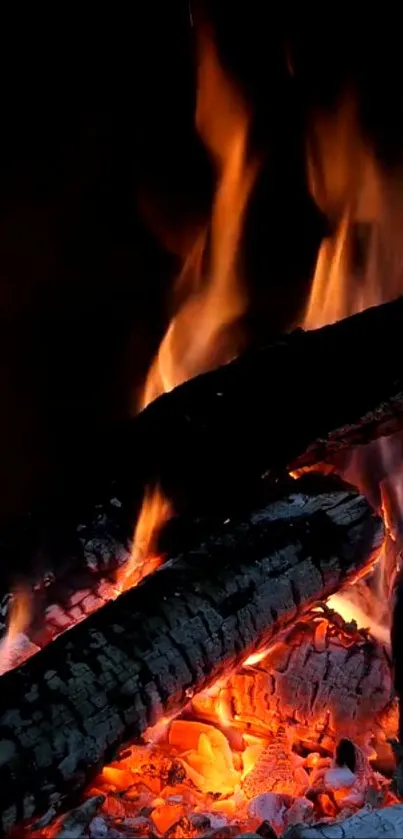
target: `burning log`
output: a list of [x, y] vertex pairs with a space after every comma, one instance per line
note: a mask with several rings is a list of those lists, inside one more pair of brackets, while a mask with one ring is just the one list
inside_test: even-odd
[[357, 813], [342, 821], [330, 823], [321, 822], [315, 826], [297, 825], [289, 829], [284, 835], [284, 839], [377, 839], [382, 836], [386, 839], [399, 839], [403, 834], [403, 804], [398, 804], [381, 809], [364, 808]]
[[269, 640], [299, 614], [371, 565], [382, 540], [382, 527], [365, 500], [333, 477], [308, 476], [288, 483], [281, 496], [243, 517], [223, 522], [184, 552], [178, 552], [157, 572], [55, 640], [18, 669], [1, 676], [0, 717], [0, 814], [3, 831], [81, 789], [90, 776], [115, 754], [124, 741], [141, 736], [147, 728], [184, 707], [193, 693], [207, 687]]
[[[240, 494], [244, 485], [248, 486], [266, 472], [287, 468], [295, 469], [329, 459], [344, 448], [365, 443], [403, 428], [403, 372], [400, 362], [400, 341], [403, 318], [402, 298], [313, 331], [298, 330], [262, 348], [250, 352], [217, 370], [197, 377], [156, 400], [138, 416], [121, 436], [122, 452], [118, 459], [122, 465], [121, 477], [130, 476], [127, 492], [133, 496], [133, 475], [139, 483], [139, 498], [143, 496], [145, 486], [157, 481], [168, 496], [179, 505], [193, 505], [196, 510], [219, 508]], [[374, 376], [372, 364], [360, 365], [357, 373], [356, 356], [373, 359], [376, 335], [376, 360], [383, 374]], [[327, 375], [323, 376], [317, 366], [327, 361]]]
[[257, 655], [231, 676], [225, 684], [195, 697], [191, 704], [195, 714], [208, 720], [224, 718], [227, 724], [258, 734], [277, 730], [280, 723], [292, 732], [294, 743], [310, 750], [333, 754], [338, 738], [347, 737], [365, 746], [374, 735], [377, 744], [384, 746], [386, 737], [394, 732], [390, 722], [396, 722], [397, 710], [393, 700], [392, 668], [388, 652], [385, 647], [352, 623], [347, 623], [324, 604], [278, 635], [275, 641], [261, 658]]

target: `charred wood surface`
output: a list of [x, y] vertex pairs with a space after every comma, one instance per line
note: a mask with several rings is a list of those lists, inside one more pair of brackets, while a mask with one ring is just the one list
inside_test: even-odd
[[[400, 338], [403, 319], [403, 298], [317, 330], [304, 333], [301, 329], [264, 347], [255, 349], [220, 369], [200, 376], [157, 400], [135, 419], [112, 434], [112, 440], [99, 440], [96, 459], [83, 464], [82, 474], [68, 477], [66, 492], [32, 515], [28, 522], [13, 525], [7, 533], [0, 534], [0, 547], [3, 560], [0, 567], [0, 593], [7, 594], [16, 574], [42, 570], [59, 576], [87, 566], [93, 568], [118, 564], [127, 557], [138, 512], [147, 488], [158, 482], [178, 513], [185, 511], [193, 515], [230, 515], [243, 508], [264, 473], [274, 477], [288, 468], [297, 469], [336, 457], [341, 451], [403, 428], [403, 373], [400, 362]], [[375, 359], [379, 373], [373, 372]]]
[[[334, 456], [347, 447], [356, 446], [403, 428], [403, 370], [400, 360], [400, 345], [403, 320], [403, 299], [399, 299], [309, 333], [298, 330], [265, 347], [253, 350], [227, 365], [188, 382], [154, 402], [133, 421], [121, 438], [122, 451], [116, 462], [120, 461], [132, 480], [139, 480], [142, 496], [145, 484], [158, 482], [179, 507], [193, 505], [196, 510], [218, 508], [241, 493], [243, 488], [266, 472], [311, 465]], [[379, 374], [374, 370], [375, 360]]]
[[373, 809], [365, 808], [345, 820], [331, 823], [322, 823], [310, 826], [301, 824], [291, 828], [285, 832], [283, 839], [382, 839], [400, 839], [403, 835], [403, 803], [381, 809]]
[[358, 743], [366, 743], [371, 736], [384, 738], [391, 717], [395, 715], [393, 692], [391, 659], [385, 647], [352, 623], [348, 624], [324, 605], [318, 610], [312, 611], [279, 635], [265, 657], [260, 662], [240, 668], [224, 686], [218, 686], [216, 695], [204, 693], [194, 699], [191, 706], [198, 716], [216, 720], [220, 710], [225, 709], [225, 716], [235, 726], [245, 727], [256, 733], [275, 730], [280, 722], [293, 729], [295, 742], [313, 750], [319, 746], [333, 756], [336, 741], [346, 736]]
[[55, 640], [18, 669], [1, 676], [0, 709], [0, 814], [3, 831], [79, 790], [102, 763], [111, 760], [125, 740], [140, 737], [149, 726], [184, 707], [193, 693], [201, 690], [237, 664], [320, 598], [325, 597], [370, 563], [382, 540], [382, 527], [365, 500], [332, 477], [307, 476], [289, 486], [286, 495], [238, 520], [226, 521], [183, 553], [172, 554], [162, 569]]

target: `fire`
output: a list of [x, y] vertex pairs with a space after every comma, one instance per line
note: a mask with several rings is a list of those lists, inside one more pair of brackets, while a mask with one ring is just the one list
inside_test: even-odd
[[232, 358], [238, 353], [240, 342], [238, 322], [246, 307], [247, 302], [239, 271], [239, 252], [246, 208], [257, 173], [257, 164], [248, 159], [248, 141], [250, 118], [246, 106], [234, 85], [224, 72], [219, 61], [214, 41], [209, 32], [205, 30], [199, 33], [198, 52], [198, 83], [196, 113], [196, 124], [200, 134], [211, 154], [217, 170], [217, 185], [211, 213], [210, 228], [201, 233], [189, 255], [177, 283], [176, 291], [183, 301], [169, 325], [147, 379], [140, 405], [142, 409], [160, 395], [192, 377]]
[[[200, 234], [187, 259], [177, 283], [177, 292], [184, 301], [171, 321], [147, 377], [140, 403], [141, 410], [159, 396], [192, 377], [232, 358], [238, 353], [240, 343], [239, 318], [244, 313], [247, 301], [239, 272], [239, 252], [246, 208], [257, 173], [257, 164], [248, 159], [248, 141], [250, 117], [241, 95], [222, 69], [211, 33], [206, 28], [198, 34], [198, 83], [196, 113], [196, 126], [212, 156], [217, 170], [217, 182], [209, 229]], [[169, 502], [158, 488], [146, 492], [134, 538], [131, 561], [117, 579], [122, 591], [133, 586], [160, 564], [161, 559], [155, 552], [155, 537], [171, 513]]]
[[134, 535], [130, 560], [118, 571], [117, 582], [119, 592], [125, 591], [136, 585], [146, 576], [154, 571], [163, 561], [157, 549], [157, 537], [164, 522], [168, 520], [171, 514], [171, 505], [158, 487], [154, 489], [148, 489], [145, 495], [137, 523]]
[[0, 675], [13, 667], [18, 660], [18, 656], [19, 648], [27, 643], [27, 638], [23, 635], [24, 631], [28, 628], [31, 616], [31, 593], [27, 590], [23, 588], [17, 588], [12, 596], [11, 601], [8, 622], [8, 627], [5, 635], [0, 642]]
[[335, 114], [316, 114], [312, 121], [307, 143], [308, 182], [313, 196], [332, 224], [334, 233], [324, 241], [320, 249], [310, 296], [304, 319], [304, 326], [309, 329], [316, 328], [396, 297], [402, 290], [401, 270], [403, 266], [399, 232], [402, 209], [398, 186], [392, 186], [388, 177], [376, 160], [374, 151], [365, 140], [359, 125], [356, 103], [352, 94], [344, 95]]
[[[93, 780], [81, 808], [97, 805], [97, 828], [106, 836], [111, 827], [122, 836], [136, 828], [138, 834], [170, 837], [202, 837], [216, 828], [236, 834], [255, 830], [266, 819], [281, 836], [292, 823], [319, 821], [329, 814], [339, 820], [347, 806], [352, 814], [376, 796], [379, 807], [393, 802], [389, 781], [370, 765], [383, 748], [382, 767], [388, 762], [386, 738], [396, 732], [396, 705], [391, 703], [392, 689], [389, 662], [381, 645], [322, 605], [298, 621], [281, 635], [277, 643], [263, 651], [264, 659], [252, 657], [236, 671], [223, 677], [211, 688], [193, 697], [181, 716], [163, 719], [145, 734], [144, 743], [129, 746]], [[54, 836], [60, 828], [60, 816], [45, 835]], [[357, 670], [357, 655], [362, 657], [355, 677], [346, 671]], [[370, 734], [374, 735], [374, 749], [368, 746]], [[315, 680], [323, 677], [323, 684], [315, 688]], [[359, 685], [352, 708], [355, 685]]]
[[[309, 187], [316, 202], [329, 219], [333, 233], [324, 240], [320, 248], [310, 294], [303, 322], [305, 328], [314, 329], [390, 300], [399, 295], [403, 287], [401, 240], [402, 203], [400, 183], [395, 179], [393, 184], [376, 159], [375, 153], [360, 129], [356, 102], [351, 92], [341, 99], [335, 114], [317, 113], [312, 119], [307, 141], [307, 166]], [[396, 458], [396, 440], [384, 439], [369, 447], [357, 451], [343, 472], [344, 478], [359, 486], [360, 490], [382, 495], [381, 510], [389, 533], [396, 538], [398, 524], [403, 512], [403, 475]], [[375, 593], [361, 598], [366, 588], [356, 589], [356, 603], [352, 593], [347, 597], [337, 594], [337, 608], [344, 616], [349, 615], [388, 643], [390, 615], [382, 614], [382, 604], [389, 595], [396, 569], [391, 565], [384, 550]], [[375, 474], [370, 488], [365, 477], [370, 463], [386, 477], [378, 489]]]

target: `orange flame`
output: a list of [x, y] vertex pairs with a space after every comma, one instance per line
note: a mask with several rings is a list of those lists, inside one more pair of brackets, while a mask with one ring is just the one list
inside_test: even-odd
[[198, 89], [196, 113], [196, 125], [215, 162], [217, 169], [217, 187], [212, 209], [210, 229], [200, 235], [185, 264], [177, 284], [177, 289], [185, 299], [169, 326], [148, 376], [140, 405], [142, 409], [158, 396], [194, 376], [234, 357], [239, 349], [240, 336], [236, 323], [245, 310], [246, 299], [238, 271], [239, 248], [247, 204], [257, 173], [256, 163], [248, 162], [247, 147], [250, 119], [240, 95], [221, 67], [213, 40], [206, 30], [199, 34], [198, 53]]
[[333, 235], [325, 239], [320, 249], [310, 296], [304, 319], [304, 326], [309, 329], [317, 328], [391, 299], [401, 294], [403, 283], [402, 279], [403, 257], [399, 232], [403, 209], [400, 186], [396, 179], [393, 185], [376, 160], [374, 152], [365, 140], [359, 127], [356, 104], [352, 95], [346, 95], [341, 101], [335, 115], [315, 114], [307, 142], [308, 181], [312, 195], [331, 221], [335, 231]]
[[168, 520], [171, 514], [171, 507], [169, 502], [158, 487], [154, 489], [148, 489], [145, 494], [134, 535], [130, 560], [117, 573], [117, 583], [119, 592], [125, 591], [137, 585], [146, 576], [154, 571], [162, 563], [162, 558], [157, 550], [157, 537], [164, 522]]
[[7, 632], [0, 644], [0, 674], [6, 672], [18, 663], [18, 641], [19, 637], [27, 628], [29, 624], [31, 616], [31, 592], [22, 588], [18, 588], [14, 593], [11, 598]]
[[[196, 113], [196, 125], [217, 166], [217, 187], [212, 209], [210, 230], [202, 232], [190, 253], [177, 283], [177, 289], [184, 298], [183, 304], [171, 321], [147, 377], [140, 403], [141, 410], [161, 394], [169, 391], [182, 382], [235, 356], [239, 350], [240, 332], [236, 325], [246, 306], [246, 299], [238, 271], [239, 249], [246, 207], [257, 173], [257, 165], [248, 161], [247, 148], [250, 118], [240, 95], [221, 67], [214, 42], [206, 28], [199, 33], [198, 52], [198, 89]], [[147, 491], [135, 534], [131, 561], [119, 580], [124, 589], [130, 588], [159, 565], [161, 560], [155, 553], [155, 536], [163, 523], [170, 515], [170, 505], [159, 490]]]
[[[307, 143], [308, 180], [312, 195], [331, 221], [334, 231], [321, 245], [303, 325], [308, 329], [316, 328], [392, 299], [401, 293], [403, 286], [403, 255], [400, 232], [403, 208], [400, 185], [396, 177], [392, 185], [390, 178], [377, 161], [373, 150], [365, 140], [359, 126], [356, 102], [350, 94], [343, 97], [335, 114], [316, 114], [312, 122]], [[355, 604], [355, 612], [352, 602], [339, 594], [337, 598], [337, 609], [344, 615], [354, 616], [359, 624], [370, 625], [378, 638], [386, 639], [388, 632], [377, 620], [381, 611], [380, 602]], [[388, 439], [377, 442], [377, 456], [384, 473], [390, 474], [392, 443]], [[353, 469], [346, 472], [346, 479], [361, 483], [361, 470], [367, 453], [363, 450], [357, 458]], [[400, 470], [393, 483], [395, 506], [403, 492], [402, 474]], [[387, 587], [391, 583], [381, 574]]]

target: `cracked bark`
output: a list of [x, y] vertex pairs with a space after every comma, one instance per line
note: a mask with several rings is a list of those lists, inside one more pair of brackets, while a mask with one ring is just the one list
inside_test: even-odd
[[[403, 370], [400, 360], [401, 328], [403, 321], [403, 298], [371, 309], [332, 325], [310, 332], [296, 331], [262, 348], [255, 349], [227, 365], [189, 381], [154, 402], [132, 422], [121, 436], [120, 477], [123, 485], [125, 475], [130, 475], [131, 483], [128, 492], [133, 494], [133, 475], [140, 485], [140, 498], [149, 482], [158, 482], [179, 508], [191, 507], [198, 512], [228, 505], [252, 482], [268, 471], [288, 468], [295, 469], [328, 460], [347, 447], [356, 446], [403, 428]], [[375, 334], [377, 338], [376, 358], [383, 375], [374, 376], [372, 363], [360, 364], [358, 358], [373, 359]], [[326, 358], [326, 376], [320, 371]]]
[[338, 739], [347, 737], [358, 743], [365, 743], [369, 736], [381, 736], [393, 703], [393, 691], [391, 661], [383, 645], [335, 616], [325, 608], [323, 612], [311, 612], [277, 637], [275, 645], [260, 663], [239, 669], [214, 696], [204, 694], [193, 701], [193, 708], [197, 716], [216, 720], [219, 709], [225, 708], [227, 718], [232, 720], [234, 726], [246, 727], [257, 733], [266, 727], [276, 727], [280, 721], [293, 729], [296, 742], [311, 750], [316, 750], [318, 743], [332, 755]]
[[[227, 365], [188, 382], [159, 399], [128, 424], [116, 430], [112, 441], [98, 440], [96, 462], [84, 462], [81, 475], [52, 504], [0, 536], [1, 561], [0, 574], [34, 571], [40, 566], [61, 576], [61, 568], [76, 572], [88, 562], [93, 567], [111, 566], [124, 558], [146, 488], [158, 482], [178, 512], [189, 511], [193, 515], [218, 513], [228, 516], [241, 507], [264, 472], [274, 476], [286, 468], [296, 469], [333, 458], [342, 448], [356, 446], [403, 427], [403, 372], [400, 361], [401, 325], [403, 321], [403, 302], [402, 298], [310, 333], [299, 330], [259, 349], [255, 349]], [[374, 376], [372, 363], [361, 364], [356, 356], [373, 359], [375, 334], [377, 338], [376, 358], [383, 375]], [[0, 579], [0, 591], [7, 592], [9, 588]], [[322, 375], [322, 358], [326, 359], [326, 376]]]
[[317, 600], [331, 594], [344, 580], [355, 577], [372, 559], [382, 540], [382, 526], [363, 498], [332, 477], [307, 476], [289, 484], [279, 498], [235, 520], [223, 522], [201, 537], [197, 528], [185, 551], [172, 554], [162, 569], [61, 636], [19, 668], [1, 677], [0, 710], [0, 821], [3, 831], [79, 791], [103, 763], [110, 760], [128, 739], [140, 737], [147, 727], [183, 708], [192, 692], [201, 690], [237, 664]]
[[284, 834], [283, 839], [400, 839], [403, 835], [403, 803], [377, 810], [364, 809], [344, 820], [336, 823], [324, 823], [311, 826], [297, 825], [291, 828]]

